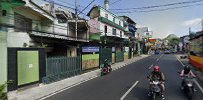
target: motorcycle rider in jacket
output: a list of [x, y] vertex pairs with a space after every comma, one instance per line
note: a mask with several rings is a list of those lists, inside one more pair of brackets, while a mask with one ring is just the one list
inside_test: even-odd
[[[162, 99], [166, 99], [164, 97], [165, 88], [165, 84], [164, 86], [165, 82], [165, 78], [164, 74], [160, 71], [160, 67], [158, 66], [154, 66], [154, 69], [151, 73], [149, 77], [150, 81], [149, 79], [150, 83], [150, 88], [149, 86], [150, 91], [151, 91], [152, 83], [153, 80], [158, 80], [162, 83], [160, 84], [161, 86]], [[150, 95], [151, 92], [149, 92], [148, 96], [149, 95], [150, 97], [151, 93]]]

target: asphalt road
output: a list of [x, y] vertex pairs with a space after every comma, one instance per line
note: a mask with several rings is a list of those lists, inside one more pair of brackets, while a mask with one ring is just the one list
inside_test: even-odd
[[[135, 62], [124, 67], [114, 71], [106, 76], [98, 77], [92, 80], [86, 82], [77, 86], [64, 91], [54, 95], [48, 98], [45, 99], [48, 100], [121, 100], [122, 97], [123, 99], [124, 100], [150, 100], [148, 96], [147, 97], [148, 87], [148, 82], [146, 77], [152, 69], [151, 67], [153, 65], [158, 65], [161, 67], [161, 71], [165, 73], [166, 79], [166, 100], [187, 100], [186, 96], [184, 94], [180, 89], [180, 86], [181, 80], [177, 72], [181, 69], [181, 65], [174, 55], [170, 54], [166, 54], [168, 55], [154, 55], [136, 62]], [[197, 87], [197, 93], [196, 91], [194, 100], [202, 100], [203, 96], [203, 95]], [[150, 70], [147, 69], [151, 68]]]

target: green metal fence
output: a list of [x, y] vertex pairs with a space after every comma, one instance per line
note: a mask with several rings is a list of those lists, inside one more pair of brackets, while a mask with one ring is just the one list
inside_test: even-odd
[[120, 62], [124, 61], [124, 52], [116, 52], [116, 62]]
[[112, 63], [112, 49], [110, 48], [100, 48], [100, 57], [99, 55], [100, 59], [100, 65], [104, 63], [105, 59], [109, 60], [107, 61], [111, 63]]
[[77, 57], [55, 57], [47, 58], [46, 61], [46, 77], [43, 78], [43, 83], [49, 83], [61, 80], [62, 79], [73, 76], [80, 74], [81, 70], [81, 57], [79, 56]]

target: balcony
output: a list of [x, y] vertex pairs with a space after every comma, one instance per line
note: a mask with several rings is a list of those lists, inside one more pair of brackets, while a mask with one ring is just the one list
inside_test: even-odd
[[129, 31], [134, 32], [136, 32], [137, 29], [134, 25], [130, 24], [128, 26]]
[[125, 31], [125, 28], [119, 25], [108, 19], [103, 17], [99, 17], [99, 19], [98, 20], [109, 25], [119, 29], [123, 31]]

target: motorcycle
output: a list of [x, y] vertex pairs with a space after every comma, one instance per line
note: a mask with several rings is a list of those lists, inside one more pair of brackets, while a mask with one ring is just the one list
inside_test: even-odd
[[111, 65], [109, 63], [108, 66], [105, 66], [103, 63], [101, 66], [101, 76], [105, 75], [111, 72], [112, 70]]
[[189, 100], [192, 100], [194, 95], [195, 89], [194, 90], [193, 79], [192, 81], [193, 77], [191, 76], [185, 76], [183, 80], [183, 84], [181, 85], [182, 89], [187, 96], [188, 96]]
[[[153, 80], [151, 86], [150, 93], [151, 95], [150, 96], [152, 100], [162, 99], [161, 98], [161, 94], [162, 96], [161, 89], [161, 84], [160, 86], [161, 82], [157, 80]], [[148, 76], [148, 78], [149, 78], [149, 77]]]

